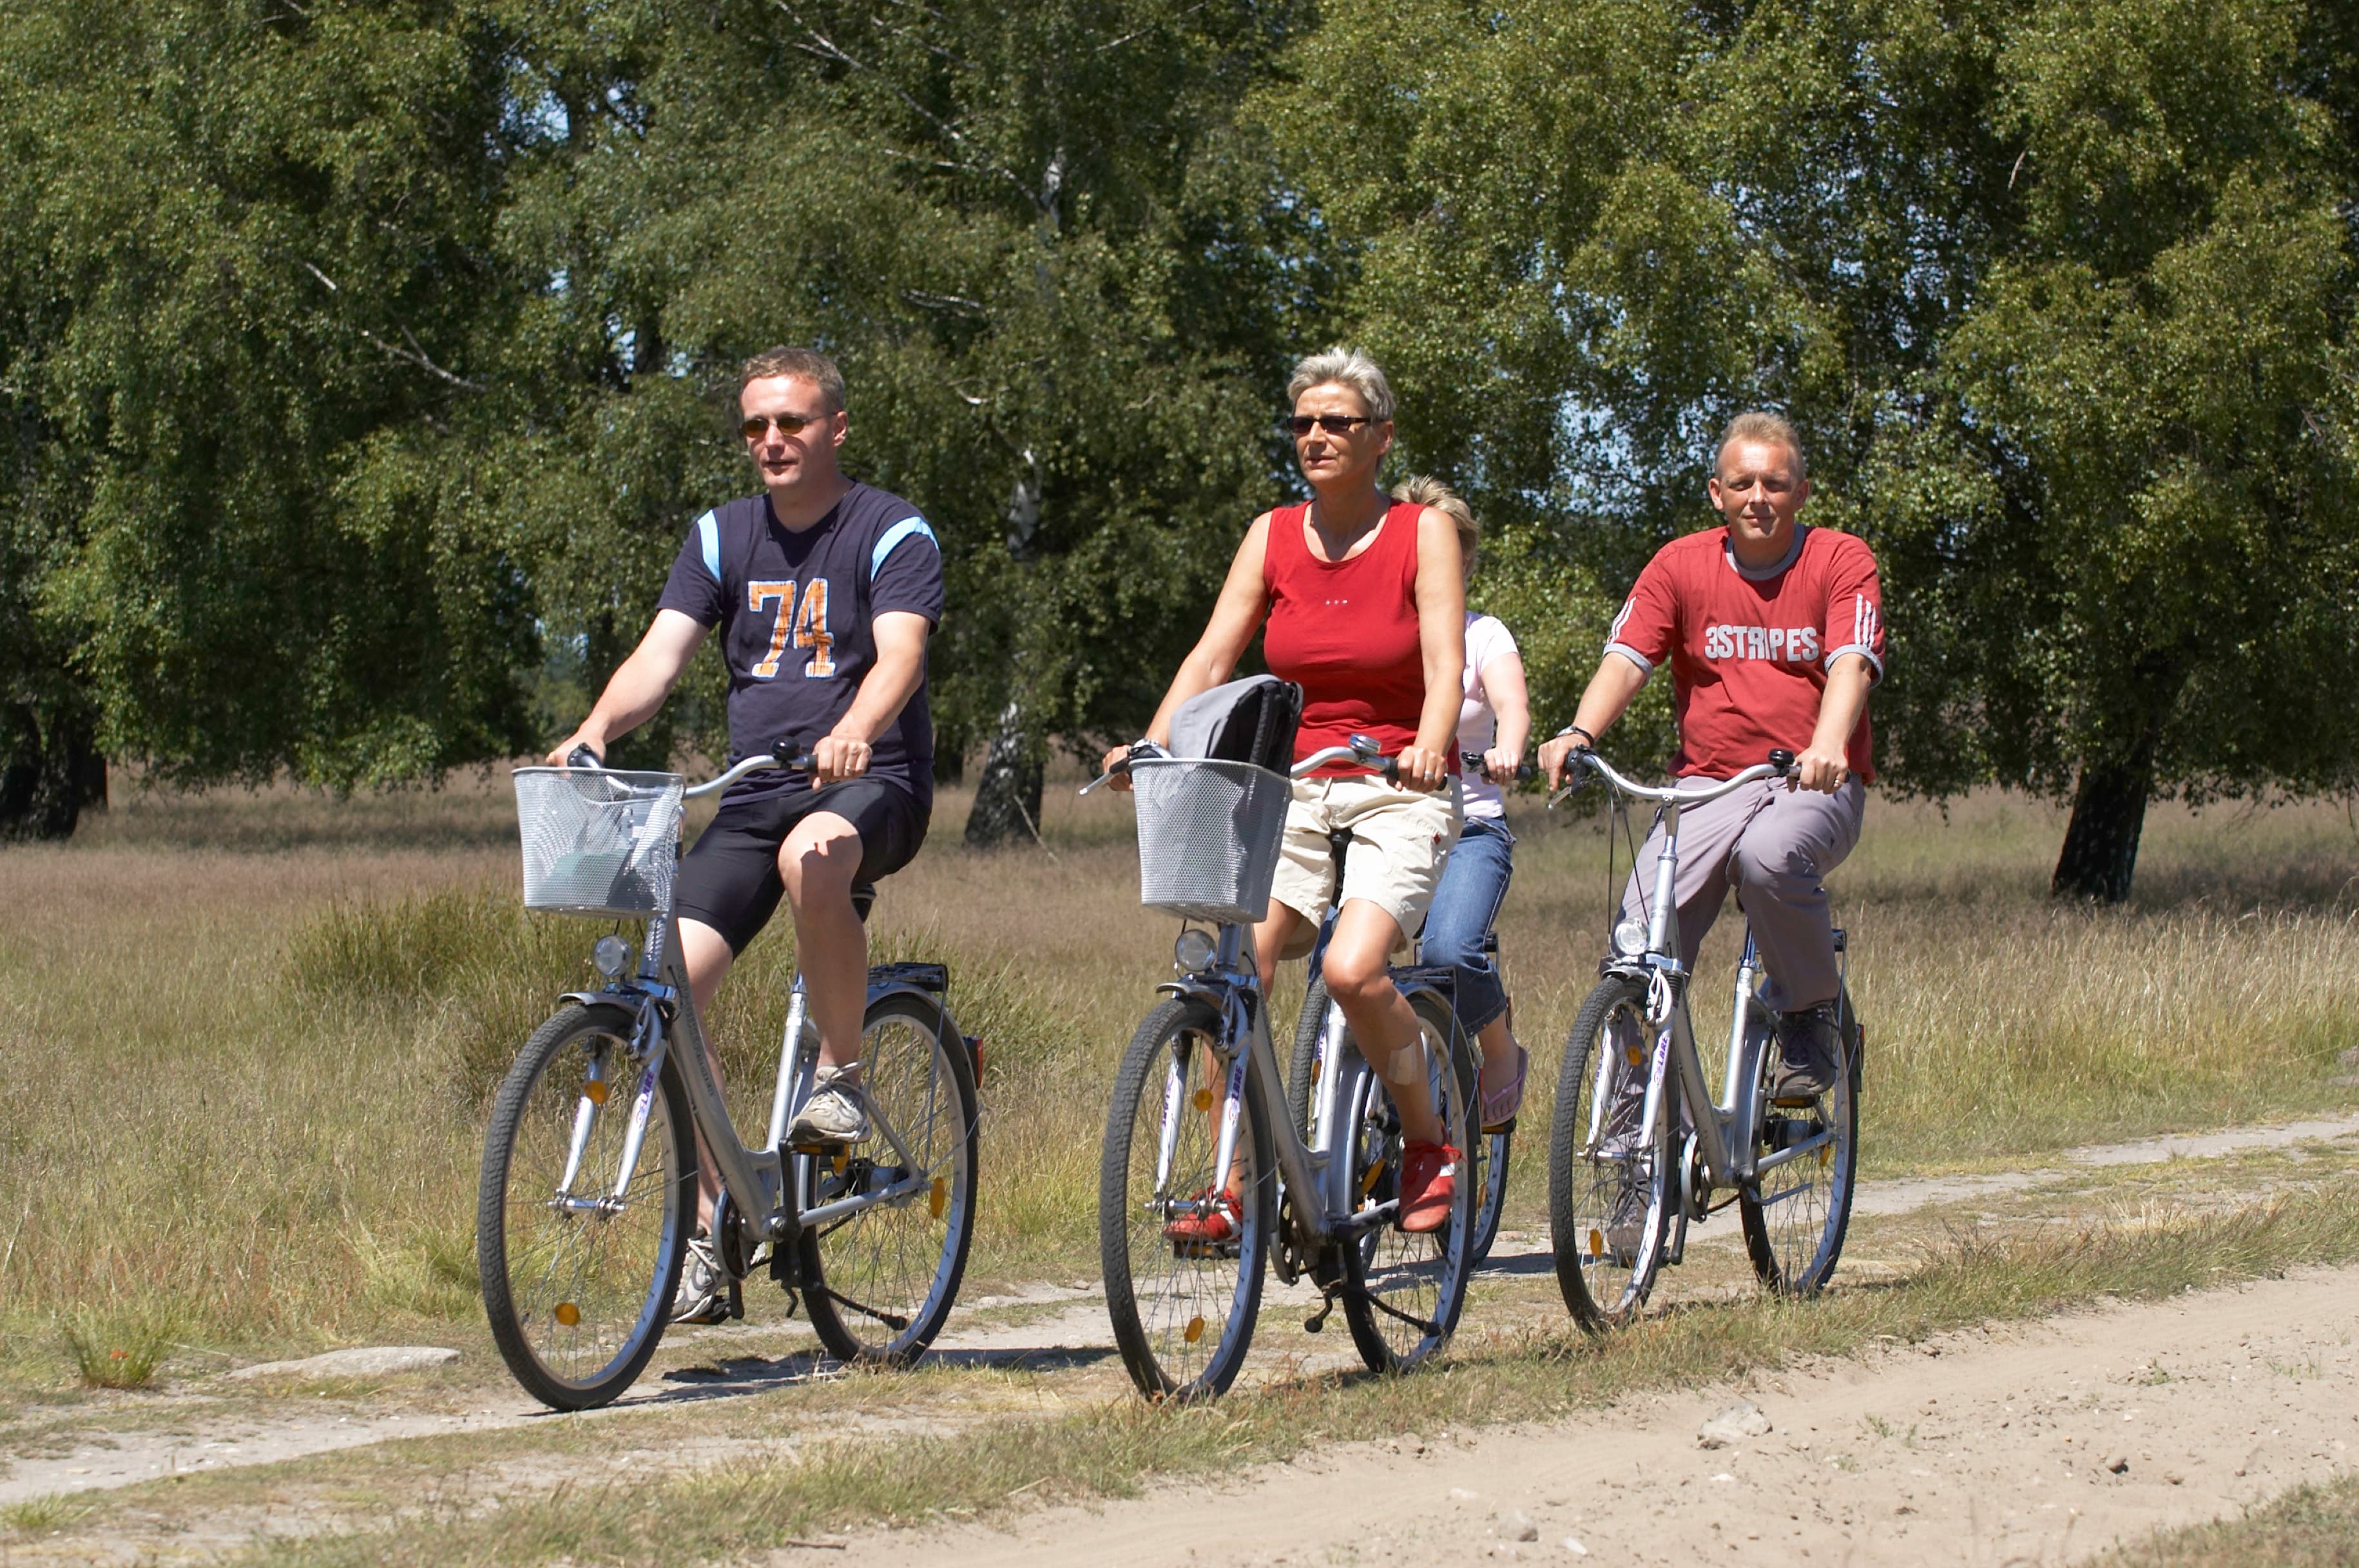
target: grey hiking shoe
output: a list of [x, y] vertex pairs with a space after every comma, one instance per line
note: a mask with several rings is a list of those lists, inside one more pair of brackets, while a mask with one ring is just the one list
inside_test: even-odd
[[670, 1319], [673, 1324], [707, 1325], [725, 1321], [728, 1316], [728, 1279], [709, 1239], [701, 1235], [690, 1238]]
[[1834, 1004], [1831, 1001], [1781, 1014], [1777, 1023], [1778, 1063], [1772, 1076], [1770, 1091], [1773, 1100], [1811, 1099], [1826, 1094], [1834, 1085], [1840, 1069], [1840, 1029]]
[[853, 1073], [856, 1069], [821, 1066], [816, 1074], [813, 1091], [798, 1112], [788, 1132], [789, 1144], [848, 1144], [866, 1141], [871, 1131]]

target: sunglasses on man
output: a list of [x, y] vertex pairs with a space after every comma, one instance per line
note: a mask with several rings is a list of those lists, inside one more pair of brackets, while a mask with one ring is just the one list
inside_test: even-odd
[[1335, 415], [1294, 415], [1281, 420], [1281, 426], [1298, 438], [1309, 436], [1315, 427], [1331, 436], [1340, 437], [1349, 434], [1355, 427], [1375, 423], [1371, 416], [1350, 416]]
[[762, 439], [774, 424], [781, 436], [790, 438], [798, 435], [806, 428], [820, 423], [824, 416], [808, 417], [788, 415], [756, 415], [745, 418], [740, 427], [742, 436], [748, 440]]

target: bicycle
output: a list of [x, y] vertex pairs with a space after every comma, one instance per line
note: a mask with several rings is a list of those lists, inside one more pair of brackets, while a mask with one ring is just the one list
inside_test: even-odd
[[[1560, 1291], [1574, 1319], [1592, 1331], [1627, 1322], [1646, 1303], [1660, 1266], [1682, 1260], [1687, 1227], [1735, 1201], [1756, 1277], [1779, 1293], [1815, 1295], [1832, 1274], [1843, 1244], [1853, 1197], [1864, 1033], [1843, 985], [1838, 991], [1840, 1067], [1826, 1095], [1775, 1099], [1768, 1093], [1774, 1019], [1756, 995], [1762, 970], [1749, 923], [1737, 970], [1723, 1098], [1711, 1098], [1689, 1015], [1690, 974], [1677, 954], [1674, 894], [1680, 812], [1793, 768], [1793, 752], [1778, 749], [1768, 760], [1704, 790], [1637, 786], [1588, 750], [1571, 752], [1571, 766], [1591, 770], [1620, 795], [1658, 804], [1664, 836], [1647, 922], [1620, 921], [1599, 981], [1578, 1012], [1561, 1066], [1549, 1152], [1550, 1229]], [[1847, 942], [1839, 929], [1835, 945], [1847, 979]], [[1733, 1198], [1710, 1202], [1719, 1189], [1733, 1189]]]
[[[1289, 1115], [1295, 1126], [1307, 1131], [1310, 1129], [1311, 1092], [1337, 1033], [1343, 1026], [1341, 1011], [1331, 1004], [1321, 970], [1321, 955], [1340, 908], [1343, 865], [1353, 838], [1347, 829], [1330, 834], [1334, 892], [1309, 961], [1309, 982], [1298, 1023], [1287, 1081]], [[1481, 1126], [1469, 1155], [1474, 1174], [1474, 1265], [1486, 1261], [1495, 1241], [1502, 1217], [1516, 1118], [1511, 1117], [1496, 1127]], [[1482, 752], [1462, 752], [1462, 767], [1490, 777]], [[1483, 950], [1497, 963], [1500, 946], [1495, 930], [1484, 933]], [[1517, 782], [1527, 781], [1538, 773], [1532, 763], [1519, 763], [1512, 777]], [[1479, 1074], [1484, 1062], [1479, 1041], [1470, 1036], [1468, 1044]]]
[[[742, 1281], [764, 1261], [794, 1308], [798, 1295], [823, 1347], [842, 1362], [900, 1366], [916, 1360], [938, 1335], [954, 1302], [973, 1231], [980, 1044], [960, 1034], [948, 1006], [949, 971], [941, 964], [894, 963], [869, 969], [859, 1089], [874, 1130], [865, 1144], [783, 1147], [784, 1133], [812, 1088], [819, 1043], [799, 972], [792, 985], [766, 1142], [755, 1149], [741, 1142], [712, 1065], [680, 952], [671, 899], [684, 799], [713, 794], [778, 759], [752, 756], [694, 789], [679, 774], [577, 767], [516, 770], [527, 909], [647, 920], [636, 972], [629, 941], [610, 932], [592, 950], [602, 989], [571, 993], [527, 1040], [493, 1100], [480, 1182], [476, 1238], [482, 1292], [495, 1343], [517, 1382], [546, 1405], [571, 1411], [611, 1402], [642, 1372], [666, 1329], [697, 1206], [699, 1140], [711, 1153], [722, 1187], [706, 1228], [728, 1277], [731, 1316], [742, 1316]], [[864, 921], [875, 890], [860, 883], [853, 902]], [[808, 772], [808, 753], [783, 765]]]
[[[1174, 946], [1175, 975], [1125, 1050], [1110, 1107], [1101, 1169], [1100, 1245], [1109, 1313], [1125, 1368], [1148, 1398], [1184, 1400], [1218, 1397], [1238, 1376], [1256, 1328], [1266, 1261], [1288, 1284], [1307, 1275], [1322, 1293], [1304, 1329], [1317, 1334], [1340, 1300], [1356, 1349], [1371, 1370], [1405, 1372], [1439, 1352], [1454, 1330], [1473, 1268], [1473, 1183], [1457, 1182], [1451, 1214], [1440, 1230], [1414, 1235], [1395, 1227], [1404, 1141], [1397, 1115], [1381, 1082], [1344, 1034], [1329, 1061], [1306, 1131], [1276, 1111], [1283, 1092], [1248, 925], [1265, 916], [1291, 786], [1289, 778], [1246, 763], [1134, 756], [1125, 763], [1137, 793], [1143, 903], [1189, 921]], [[1475, 1074], [1449, 996], [1455, 972], [1445, 968], [1395, 970], [1418, 1022], [1430, 1087], [1449, 1143], [1472, 1147]], [[1353, 761], [1395, 775], [1375, 741], [1358, 735], [1293, 764], [1297, 778], [1334, 762]], [[1212, 1214], [1234, 1186], [1240, 1222], [1234, 1237], [1216, 1243], [1175, 1237], [1178, 1223]]]

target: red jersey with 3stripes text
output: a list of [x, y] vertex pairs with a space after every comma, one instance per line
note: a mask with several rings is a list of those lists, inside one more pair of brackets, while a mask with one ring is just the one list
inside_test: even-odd
[[[1609, 633], [1606, 648], [1650, 672], [1668, 660], [1673, 676], [1680, 748], [1673, 765], [1678, 775], [1725, 778], [1764, 760], [1771, 748], [1803, 751], [1813, 734], [1830, 665], [1842, 654], [1861, 654], [1879, 681], [1884, 669], [1885, 638], [1877, 564], [1864, 541], [1838, 530], [1799, 527], [1785, 560], [1766, 569], [1738, 566], [1723, 526], [1667, 544], [1645, 568]], [[1847, 746], [1848, 768], [1864, 781], [1874, 779], [1870, 723], [1864, 711]]]

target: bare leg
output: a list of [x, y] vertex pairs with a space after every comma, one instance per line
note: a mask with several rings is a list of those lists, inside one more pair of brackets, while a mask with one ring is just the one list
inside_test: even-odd
[[866, 989], [867, 951], [864, 929], [853, 906], [851, 892], [864, 849], [853, 823], [823, 810], [804, 817], [790, 833], [779, 853], [779, 869], [793, 914], [799, 966], [802, 973], [809, 1012], [820, 1038], [820, 1063], [825, 1066], [843, 1068], [859, 1065]]
[[[709, 1031], [717, 992], [734, 958], [726, 940], [714, 927], [685, 917], [678, 922], [679, 939], [698, 1020]], [[700, 1130], [697, 1135], [699, 1178], [699, 1224], [709, 1231], [712, 1211], [720, 1193], [720, 1179], [715, 1162]], [[704, 1054], [716, 1084], [723, 1083], [721, 1061], [708, 1036], [704, 1043]]]
[[1422, 1053], [1415, 1049], [1420, 1035], [1414, 1011], [1390, 979], [1390, 954], [1405, 939], [1397, 920], [1379, 905], [1363, 899], [1346, 900], [1325, 953], [1323, 973], [1330, 994], [1341, 1008], [1372, 1068], [1386, 1084], [1399, 1114], [1405, 1137], [1413, 1142], [1444, 1142], [1442, 1126], [1430, 1095]]

